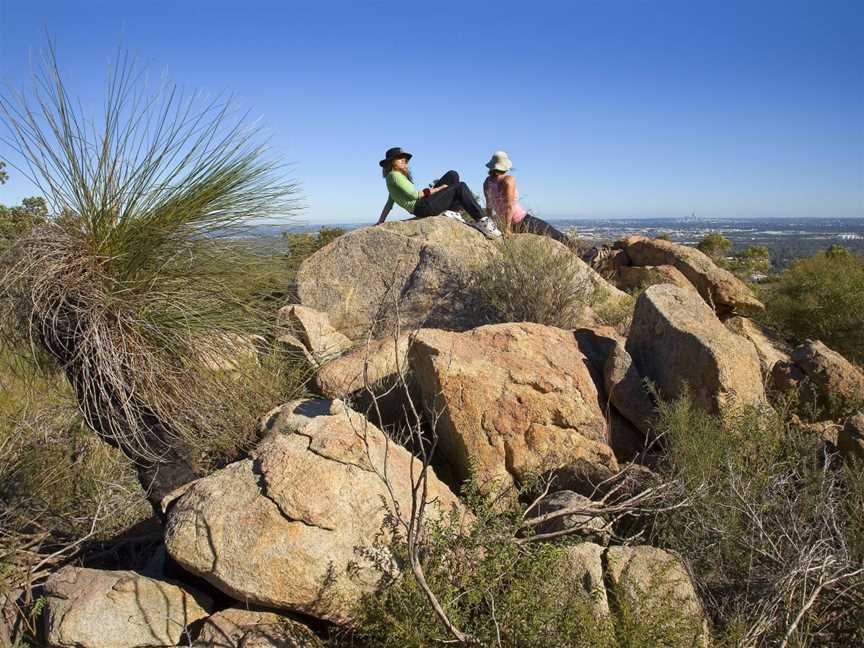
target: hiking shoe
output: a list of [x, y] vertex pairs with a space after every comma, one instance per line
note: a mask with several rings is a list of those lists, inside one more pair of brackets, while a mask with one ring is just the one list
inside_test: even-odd
[[461, 213], [451, 210], [446, 210], [439, 215], [456, 220], [462, 223], [465, 222], [461, 214]]
[[491, 239], [501, 237], [502, 233], [491, 219], [487, 216], [482, 218], [473, 225], [477, 229], [487, 237]]

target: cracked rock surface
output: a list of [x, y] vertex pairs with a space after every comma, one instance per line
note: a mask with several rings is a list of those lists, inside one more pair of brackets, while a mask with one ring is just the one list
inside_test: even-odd
[[559, 474], [558, 487], [584, 490], [586, 482], [598, 483], [617, 469], [617, 462], [607, 442], [606, 423], [598, 402], [597, 389], [572, 331], [530, 323], [487, 325], [462, 333], [424, 329], [419, 332], [408, 357], [425, 402], [442, 414], [437, 424], [443, 451], [458, 480], [466, 479], [473, 462], [479, 484], [489, 492], [518, 482], [533, 472], [554, 471]]
[[207, 616], [212, 605], [211, 598], [172, 581], [153, 579], [131, 571], [107, 571], [67, 566], [51, 576], [45, 584], [46, 610], [44, 617], [46, 639], [50, 645], [60, 648], [140, 648], [178, 645], [186, 628]]
[[[362, 416], [338, 402], [320, 401], [317, 406], [305, 409], [318, 415], [296, 416], [297, 403], [269, 415], [267, 428], [274, 431], [256, 448], [252, 458], [234, 463], [195, 483], [171, 507], [164, 537], [169, 554], [186, 568], [241, 602], [298, 612], [339, 623], [350, 621], [352, 608], [364, 593], [374, 591], [397, 568], [389, 550], [392, 534], [385, 520], [394, 507], [382, 477], [385, 465], [393, 486], [393, 493], [401, 511], [411, 511], [410, 476], [412, 461], [415, 475], [421, 465], [404, 448], [386, 441], [383, 433]], [[429, 483], [430, 516], [461, 510], [456, 496], [431, 473]], [[292, 425], [280, 424], [281, 417]]]

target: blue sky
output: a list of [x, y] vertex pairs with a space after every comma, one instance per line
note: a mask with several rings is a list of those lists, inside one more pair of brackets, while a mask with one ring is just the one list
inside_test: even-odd
[[[128, 49], [154, 72], [164, 72], [185, 88], [234, 94], [240, 105], [267, 125], [275, 151], [290, 163], [304, 190], [307, 222], [374, 221], [387, 197], [377, 162], [387, 147], [399, 145], [413, 152], [414, 178], [425, 183], [452, 167], [479, 193], [489, 155], [498, 148], [509, 152], [525, 203], [543, 217], [703, 216], [708, 217], [864, 217], [864, 0], [718, 0], [455, 2], [302, 2], [258, 0], [90, 1], [0, 0], [0, 80], [18, 87], [27, 84], [32, 59], [44, 49], [46, 32], [55, 40], [68, 86], [87, 103], [97, 101], [110, 63], [119, 47]], [[0, 192], [0, 203], [11, 204], [34, 189], [16, 172]]]

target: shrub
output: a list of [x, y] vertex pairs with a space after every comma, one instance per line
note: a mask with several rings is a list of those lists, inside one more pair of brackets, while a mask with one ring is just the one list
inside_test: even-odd
[[[598, 613], [584, 583], [571, 576], [566, 544], [516, 543], [516, 538], [526, 507], [506, 513], [478, 492], [475, 482], [468, 482], [463, 493], [477, 518], [466, 532], [454, 524], [435, 524], [428, 529], [422, 559], [427, 583], [437, 595], [452, 623], [482, 646], [506, 646], [514, 648], [554, 647], [615, 648], [646, 648], [658, 646], [691, 646], [693, 633], [693, 619], [681, 613], [674, 605], [660, 606], [653, 610], [637, 609], [622, 600], [611, 617]], [[419, 648], [453, 641], [433, 612], [415, 579], [408, 573], [362, 603], [357, 627], [332, 640], [335, 646]], [[397, 544], [397, 559], [406, 560], [406, 548]]]
[[779, 279], [764, 294], [769, 323], [785, 333], [799, 343], [807, 338], [818, 339], [853, 361], [864, 362], [864, 257], [849, 252], [841, 248], [798, 261], [780, 275]]
[[575, 256], [562, 246], [554, 245], [544, 238], [532, 235], [515, 235], [506, 237], [500, 242], [499, 253], [487, 264], [478, 269], [472, 278], [471, 286], [476, 306], [490, 323], [511, 322], [532, 322], [564, 328], [573, 328], [583, 314], [585, 307], [591, 304], [595, 291], [584, 267]]
[[725, 256], [731, 248], [731, 242], [719, 232], [712, 232], [705, 236], [697, 245], [697, 249], [715, 259], [721, 258]]
[[654, 541], [681, 553], [690, 563], [716, 626], [731, 645], [823, 645], [856, 645], [864, 639], [864, 624], [848, 611], [864, 604], [864, 578], [862, 572], [860, 499], [850, 502], [864, 487], [864, 473], [851, 466], [841, 470], [822, 442], [797, 426], [795, 419], [783, 411], [776, 414], [750, 408], [728, 413], [721, 419], [705, 413], [684, 399], [661, 404], [657, 429], [666, 447], [661, 472], [683, 486], [674, 501], [687, 500], [691, 505], [657, 517], [653, 531]]
[[[235, 371], [207, 368], [202, 358], [232, 356], [238, 349], [230, 342], [268, 333], [267, 314], [256, 308], [255, 299], [273, 277], [272, 260], [242, 237], [252, 220], [291, 213], [293, 185], [283, 181], [257, 141], [256, 133], [231, 120], [229, 107], [217, 102], [203, 103], [170, 87], [154, 97], [144, 96], [137, 84], [144, 79], [124, 60], [118, 61], [101, 118], [92, 119], [66, 94], [53, 51], [34, 87], [33, 98], [0, 98], [0, 112], [54, 212], [72, 216], [45, 224], [18, 240], [7, 256], [11, 265], [0, 276], [0, 288], [12, 307], [9, 331], [34, 341], [58, 363], [72, 386], [86, 423], [139, 462], [156, 462], [169, 453], [183, 453], [188, 463], [200, 461], [187, 451], [213, 438], [256, 429], [258, 415], [286, 396], [266, 390], [267, 381], [256, 384], [257, 401], [250, 404], [237, 373], [258, 371], [262, 363], [248, 362]], [[90, 124], [103, 124], [103, 131], [91, 129]]]

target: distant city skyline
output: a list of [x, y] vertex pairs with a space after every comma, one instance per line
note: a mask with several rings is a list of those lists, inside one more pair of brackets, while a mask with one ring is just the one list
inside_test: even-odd
[[[104, 0], [0, 0], [0, 82], [27, 91], [31, 64], [46, 47], [46, 33], [54, 41], [69, 90], [86, 105], [98, 107], [109, 66], [119, 47], [130, 51], [156, 76], [163, 73], [186, 89], [235, 95], [238, 105], [266, 127], [274, 152], [291, 164], [291, 176], [302, 184], [307, 223], [375, 222], [387, 195], [377, 163], [387, 147], [401, 146], [415, 154], [411, 165], [419, 186], [454, 167], [478, 194], [491, 152], [508, 150], [525, 204], [546, 218], [739, 218], [864, 217], [864, 1], [850, 0], [679, 1], [464, 2], [454, 8], [422, 3], [370, 2], [201, 1], [129, 3]], [[0, 203], [13, 204], [37, 191], [18, 171], [9, 168], [10, 181], [0, 187]], [[0, 158], [15, 159], [8, 146], [0, 142]], [[397, 209], [390, 218], [408, 217]]]

